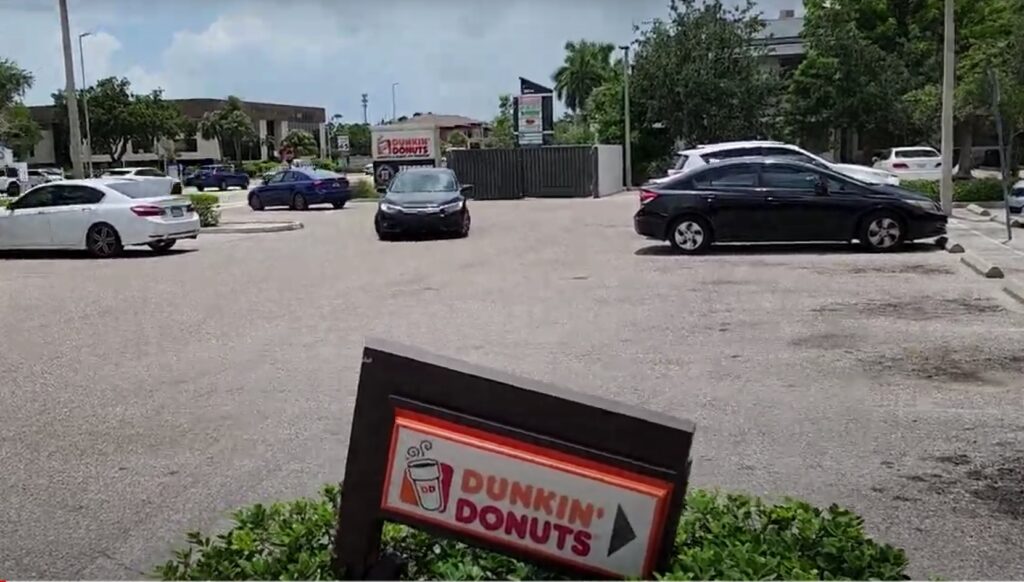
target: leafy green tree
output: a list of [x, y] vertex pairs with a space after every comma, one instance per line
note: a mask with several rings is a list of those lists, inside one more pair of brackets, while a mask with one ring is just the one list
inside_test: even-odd
[[281, 140], [281, 145], [285, 147], [291, 147], [298, 156], [308, 156], [317, 154], [319, 147], [314, 137], [309, 132], [302, 130], [292, 130]]
[[258, 141], [258, 136], [251, 118], [243, 111], [241, 99], [235, 96], [229, 96], [224, 107], [215, 111], [205, 113], [198, 123], [198, 128], [203, 139], [216, 140], [223, 158], [226, 145], [230, 145], [234, 153], [233, 159], [237, 162], [242, 162], [242, 146], [247, 143], [253, 143]]
[[461, 148], [466, 148], [469, 144], [469, 140], [467, 136], [460, 131], [452, 131], [447, 138], [447, 143], [450, 147]]
[[585, 110], [589, 121], [594, 130], [596, 141], [603, 144], [624, 144], [624, 88], [622, 72], [622, 60], [619, 59], [605, 82], [593, 92], [587, 102]]
[[513, 126], [513, 109], [511, 96], [507, 94], [503, 94], [499, 96], [498, 115], [492, 120], [492, 132], [487, 141], [487, 146], [495, 148], [510, 148], [515, 146], [515, 134]]
[[0, 141], [11, 147], [17, 157], [25, 157], [29, 151], [41, 139], [40, 128], [32, 119], [27, 108], [22, 104], [21, 99], [25, 92], [33, 85], [34, 79], [31, 73], [19, 67], [11, 60], [0, 58]]
[[555, 84], [554, 89], [557, 97], [574, 113], [582, 110], [593, 91], [602, 85], [611, 73], [610, 59], [615, 47], [611, 44], [581, 40], [567, 42], [564, 47], [566, 52], [563, 64], [557, 69], [552, 78]]
[[371, 129], [369, 124], [359, 123], [348, 124], [346, 128], [349, 136], [351, 152], [355, 155], [367, 156], [371, 154]]
[[590, 145], [594, 143], [594, 133], [591, 129], [588, 121], [583, 114], [578, 114], [566, 113], [563, 117], [554, 123], [554, 143], [561, 145]]
[[665, 128], [668, 134], [689, 144], [766, 136], [771, 130], [771, 114], [776, 104], [778, 84], [774, 75], [759, 64], [760, 50], [754, 42], [763, 25], [751, 2], [728, 9], [721, 0], [709, 0], [698, 6], [696, 0], [671, 0], [669, 21], [657, 20], [642, 33], [636, 49], [631, 78], [631, 96], [638, 114], [634, 119], [640, 129]]

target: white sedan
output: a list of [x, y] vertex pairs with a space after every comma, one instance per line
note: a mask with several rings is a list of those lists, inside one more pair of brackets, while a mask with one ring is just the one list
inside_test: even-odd
[[157, 195], [178, 194], [182, 194], [182, 185], [180, 180], [173, 178], [154, 168], [146, 167], [126, 167], [122, 168], [107, 169], [103, 174], [103, 177], [115, 178], [118, 177], [130, 177], [149, 182], [154, 189], [152, 194]]
[[873, 167], [890, 172], [905, 180], [931, 180], [936, 181], [941, 180], [941, 154], [936, 150], [929, 147], [896, 147], [882, 152], [879, 156], [875, 158]]
[[125, 246], [147, 245], [156, 252], [164, 252], [172, 248], [178, 239], [198, 237], [201, 221], [188, 199], [175, 196], [150, 196], [150, 189], [140, 180], [100, 178], [54, 182], [33, 188], [0, 211], [0, 250], [25, 249], [83, 249], [100, 258], [117, 256]]

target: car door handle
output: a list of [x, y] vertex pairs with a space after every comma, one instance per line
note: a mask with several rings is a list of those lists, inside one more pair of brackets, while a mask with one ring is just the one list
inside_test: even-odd
[[708, 202], [713, 202], [718, 198], [714, 195], [706, 195], [704, 199]]
[[767, 202], [776, 202], [776, 198], [772, 196], [767, 196], [763, 199]]

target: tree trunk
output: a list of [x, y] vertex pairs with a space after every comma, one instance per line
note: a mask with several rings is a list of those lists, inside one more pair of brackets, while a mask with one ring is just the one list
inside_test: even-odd
[[956, 178], [970, 178], [973, 165], [973, 131], [974, 127], [973, 120], [969, 118], [962, 121], [959, 125], [959, 138], [957, 142], [960, 152], [958, 163], [958, 170], [956, 174]]
[[236, 139], [234, 142], [235, 154], [235, 161], [240, 164], [242, 162], [241, 157], [241, 141]]

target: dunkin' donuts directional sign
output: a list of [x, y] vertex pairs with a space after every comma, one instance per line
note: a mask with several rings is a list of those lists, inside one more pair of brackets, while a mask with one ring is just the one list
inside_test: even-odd
[[693, 423], [599, 399], [374, 339], [365, 349], [348, 457], [335, 558], [337, 574], [352, 579], [370, 576], [379, 557], [380, 527], [384, 520], [393, 520], [563, 570], [606, 577], [648, 577], [668, 555], [685, 494]]

